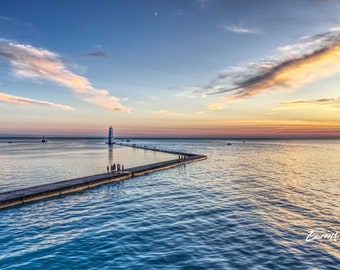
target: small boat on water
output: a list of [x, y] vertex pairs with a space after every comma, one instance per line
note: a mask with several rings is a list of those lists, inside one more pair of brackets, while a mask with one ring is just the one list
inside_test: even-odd
[[44, 142], [48, 142], [47, 141], [43, 135], [41, 142], [46, 143]]

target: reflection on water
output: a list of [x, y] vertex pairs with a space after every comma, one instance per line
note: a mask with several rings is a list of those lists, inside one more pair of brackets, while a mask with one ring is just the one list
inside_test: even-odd
[[40, 143], [32, 141], [16, 141], [10, 144], [5, 140], [0, 140], [0, 170], [1, 172], [0, 185], [1, 192], [32, 186], [65, 180], [90, 175], [104, 173], [108, 164], [118, 163], [123, 164], [125, 168], [143, 165], [173, 159], [177, 157], [175, 155], [149, 150], [148, 151], [129, 147], [125, 147], [118, 145], [109, 146], [100, 140], [54, 140], [50, 139], [48, 143]]
[[113, 148], [113, 147], [114, 146], [110, 145], [107, 147], [109, 148], [108, 151], [108, 164], [112, 164], [114, 163], [113, 152], [114, 154]]
[[[0, 264], [3, 269], [227, 269], [337, 269], [340, 264], [339, 240], [319, 239], [307, 242], [306, 238], [311, 231], [340, 232], [340, 189], [338, 175], [340, 168], [340, 141], [260, 141], [234, 142], [228, 146], [226, 140], [140, 140], [139, 144], [160, 148], [204, 154], [208, 156], [207, 160], [190, 164], [77, 193], [6, 210], [0, 212]], [[97, 160], [101, 171], [104, 164], [119, 161], [124, 163], [160, 159], [159, 153], [133, 149], [114, 148], [112, 152], [102, 146], [92, 142], [74, 143], [72, 151], [68, 149], [60, 150], [62, 143], [55, 152], [58, 162], [68, 158], [65, 154], [81, 159], [81, 171]], [[17, 168], [13, 166], [6, 173], [10, 175]], [[42, 156], [55, 158], [51, 151]], [[27, 152], [17, 150], [22, 159]]]

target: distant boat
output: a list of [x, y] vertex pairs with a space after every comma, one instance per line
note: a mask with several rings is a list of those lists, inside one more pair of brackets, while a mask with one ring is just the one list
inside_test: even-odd
[[44, 142], [48, 142], [47, 141], [43, 135], [41, 142], [46, 143]]
[[233, 145], [231, 143], [227, 143], [227, 145]]

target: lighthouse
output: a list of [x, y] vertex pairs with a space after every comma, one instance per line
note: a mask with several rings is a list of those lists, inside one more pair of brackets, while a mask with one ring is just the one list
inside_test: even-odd
[[108, 134], [108, 139], [107, 143], [108, 145], [112, 145], [114, 143], [113, 132], [112, 126], [110, 126]]

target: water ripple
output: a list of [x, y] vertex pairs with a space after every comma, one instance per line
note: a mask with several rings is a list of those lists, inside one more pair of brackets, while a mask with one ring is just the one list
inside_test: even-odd
[[[339, 151], [333, 151], [328, 156], [329, 145], [340, 150], [337, 142], [316, 143], [294, 142], [259, 142], [235, 143], [227, 147], [224, 141], [204, 141], [185, 141], [163, 141], [163, 146], [196, 152], [203, 148], [208, 156], [208, 160], [116, 183], [105, 185], [94, 189], [1, 211], [0, 216], [0, 269], [202, 269], [336, 269], [340, 264], [339, 241], [325, 240], [305, 241], [310, 230], [340, 231], [339, 190], [334, 173], [340, 169], [333, 161], [340, 158]], [[151, 141], [151, 146], [159, 141]], [[315, 167], [316, 163], [324, 166]]]

